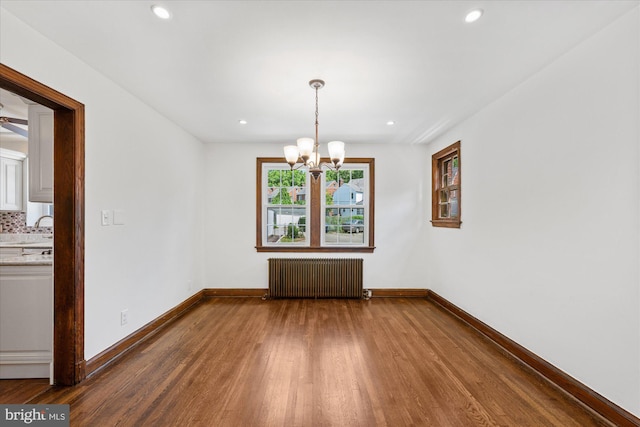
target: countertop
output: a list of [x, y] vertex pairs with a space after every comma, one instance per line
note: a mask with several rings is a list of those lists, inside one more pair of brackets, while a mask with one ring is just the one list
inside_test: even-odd
[[13, 256], [5, 258], [0, 258], [0, 266], [15, 265], [53, 265], [53, 256], [50, 254], [42, 254], [39, 252], [49, 250], [50, 253], [53, 246], [53, 236], [50, 234], [20, 234], [2, 233], [0, 236], [0, 248], [14, 248], [23, 249], [24, 253], [19, 256]]
[[0, 259], [0, 266], [38, 265], [52, 265], [53, 261], [53, 255], [49, 254], [45, 255], [37, 254], [30, 254], [28, 255], [24, 255], [13, 257], [4, 258]]
[[50, 234], [22, 234], [0, 233], [0, 248], [17, 248], [50, 249], [53, 245], [53, 236]]

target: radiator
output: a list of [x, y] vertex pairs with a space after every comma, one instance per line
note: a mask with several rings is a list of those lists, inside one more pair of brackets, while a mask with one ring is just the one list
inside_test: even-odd
[[269, 258], [269, 297], [274, 298], [363, 298], [363, 259], [323, 259], [307, 258], [299, 259], [289, 258], [283, 259]]

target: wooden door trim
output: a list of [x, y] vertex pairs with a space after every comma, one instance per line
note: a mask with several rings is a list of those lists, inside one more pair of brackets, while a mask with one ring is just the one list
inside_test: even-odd
[[0, 64], [0, 87], [50, 108], [54, 111], [54, 266], [54, 382], [58, 385], [73, 385], [83, 380], [86, 375], [86, 362], [84, 358], [84, 200], [85, 177], [84, 105], [77, 101], [3, 64]]

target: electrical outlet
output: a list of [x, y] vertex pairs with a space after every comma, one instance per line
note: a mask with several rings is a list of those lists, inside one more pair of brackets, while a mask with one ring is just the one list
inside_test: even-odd
[[121, 326], [123, 326], [127, 324], [128, 322], [128, 309], [126, 309], [121, 311]]

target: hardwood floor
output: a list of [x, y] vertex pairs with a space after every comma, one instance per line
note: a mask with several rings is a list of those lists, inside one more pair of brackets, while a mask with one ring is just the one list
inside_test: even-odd
[[77, 386], [55, 387], [32, 399], [30, 403], [70, 403], [72, 426], [399, 426], [603, 426], [608, 424], [507, 356], [487, 340], [424, 298], [377, 298], [370, 300], [281, 300], [263, 301], [258, 298], [212, 298], [205, 300], [190, 312], [113, 364], [108, 366]]
[[49, 382], [50, 382], [49, 378], [40, 378], [36, 379], [20, 379], [16, 380], [10, 379], [6, 379], [0, 380], [0, 404], [21, 404], [29, 401], [50, 388]]

